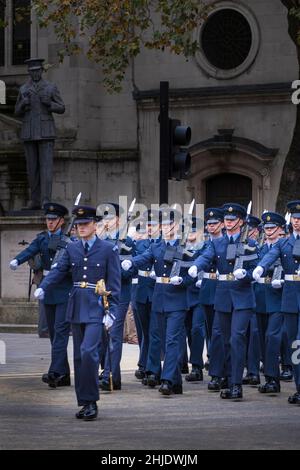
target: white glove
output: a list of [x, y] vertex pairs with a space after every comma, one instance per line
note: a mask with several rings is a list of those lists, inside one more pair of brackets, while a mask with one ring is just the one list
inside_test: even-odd
[[107, 330], [111, 328], [114, 322], [114, 318], [113, 315], [105, 314], [103, 318], [103, 323], [105, 327]]
[[234, 277], [238, 280], [240, 280], [244, 278], [245, 278], [245, 277], [247, 273], [245, 269], [236, 269], [233, 273]]
[[197, 288], [201, 288], [202, 282], [201, 278], [200, 281], [199, 279], [196, 283], [196, 286]]
[[194, 265], [190, 267], [188, 271], [189, 276], [193, 278], [196, 278], [198, 274], [198, 270], [197, 266]]
[[156, 275], [154, 270], [153, 269], [150, 273], [149, 277], [154, 280], [156, 279]]
[[19, 264], [18, 260], [17, 259], [13, 259], [10, 263], [10, 269], [12, 270], [16, 270], [18, 268]]
[[170, 282], [171, 284], [177, 286], [175, 285], [179, 285], [183, 282], [183, 278], [179, 276], [174, 276], [170, 278]]
[[283, 280], [273, 280], [271, 283], [272, 287], [275, 289], [280, 289], [282, 286], [284, 282]]
[[257, 266], [254, 270], [252, 274], [253, 279], [257, 281], [258, 281], [258, 280], [261, 276], [263, 274], [264, 270], [261, 266]]
[[123, 260], [121, 264], [122, 267], [124, 271], [128, 271], [132, 266], [132, 262], [129, 260]]
[[43, 300], [45, 295], [45, 293], [43, 289], [41, 288], [37, 288], [34, 293], [34, 297], [39, 300]]

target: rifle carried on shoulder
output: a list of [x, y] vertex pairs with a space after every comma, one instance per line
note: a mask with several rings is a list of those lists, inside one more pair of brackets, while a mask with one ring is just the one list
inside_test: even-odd
[[[244, 262], [249, 261], [255, 260], [259, 257], [256, 251], [256, 246], [252, 247], [248, 245], [249, 226], [247, 220], [251, 212], [252, 205], [252, 201], [250, 201], [247, 208], [247, 217], [244, 225], [242, 229], [239, 242], [235, 245], [235, 256], [232, 258], [235, 259], [234, 267], [234, 271], [238, 269], [243, 269]], [[256, 253], [250, 254], [246, 254], [246, 252], [254, 252]]]
[[[71, 219], [70, 219], [69, 223], [63, 232], [63, 235], [54, 240], [55, 245], [51, 243], [51, 239], [48, 247], [49, 249], [53, 249], [53, 251], [56, 251], [51, 267], [51, 268], [56, 266], [59, 261], [62, 257], [65, 251], [67, 246], [71, 241], [70, 236], [71, 236], [71, 232], [74, 225], [74, 222], [76, 218], [76, 215], [72, 215]], [[78, 206], [81, 198], [82, 193], [80, 192], [77, 196], [74, 203], [74, 206]]]
[[183, 261], [184, 256], [191, 258], [195, 255], [186, 249], [185, 247], [187, 240], [192, 228], [192, 215], [195, 203], [195, 199], [193, 199], [190, 205], [188, 213], [188, 218], [184, 226], [184, 232], [179, 246], [168, 246], [165, 253], [164, 257], [164, 261], [171, 263], [173, 263], [171, 270], [170, 277], [179, 276], [182, 267], [188, 267], [192, 266], [193, 262], [191, 261]]
[[125, 236], [121, 238], [123, 239], [118, 239], [116, 242], [116, 246], [118, 247], [119, 253], [124, 253], [124, 252], [128, 254], [119, 254], [119, 257], [121, 261], [122, 261], [126, 259], [132, 260], [132, 255], [129, 253], [132, 251], [132, 247], [126, 245], [126, 240], [128, 233], [130, 224], [133, 218], [134, 212], [134, 207], [136, 202], [136, 198], [134, 198], [130, 205], [129, 210], [128, 208], [127, 219], [126, 228], [123, 232]]
[[[281, 260], [282, 259], [278, 258], [273, 265], [274, 270], [273, 271], [272, 281], [277, 280], [282, 280], [283, 267], [282, 266]], [[291, 216], [288, 212], [285, 215], [286, 224], [289, 225]]]

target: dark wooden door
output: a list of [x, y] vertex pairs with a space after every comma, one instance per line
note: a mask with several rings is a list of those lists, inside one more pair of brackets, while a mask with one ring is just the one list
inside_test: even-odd
[[219, 207], [227, 202], [233, 202], [241, 204], [246, 207], [252, 198], [252, 183], [251, 179], [242, 175], [230, 173], [224, 173], [207, 179], [206, 184], [206, 207]]

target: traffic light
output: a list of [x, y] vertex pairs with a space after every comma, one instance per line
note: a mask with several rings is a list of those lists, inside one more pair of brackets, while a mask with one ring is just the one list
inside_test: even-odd
[[188, 146], [190, 142], [191, 138], [191, 128], [187, 126], [182, 126], [180, 120], [174, 119], [169, 119], [169, 137], [170, 141], [169, 148], [169, 179], [175, 179], [178, 181], [187, 177], [189, 173], [191, 166], [191, 157], [189, 153], [186, 148], [182, 148], [181, 146]]

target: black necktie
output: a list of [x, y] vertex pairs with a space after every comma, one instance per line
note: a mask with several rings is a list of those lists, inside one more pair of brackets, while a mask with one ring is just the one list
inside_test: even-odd
[[299, 234], [297, 234], [296, 239], [297, 240], [299, 240], [300, 238]]
[[272, 248], [272, 242], [269, 246], [270, 251]]
[[230, 244], [234, 244], [234, 240], [232, 236], [230, 236], [229, 242]]
[[89, 250], [89, 246], [88, 242], [85, 242], [84, 249], [85, 254], [87, 254]]

